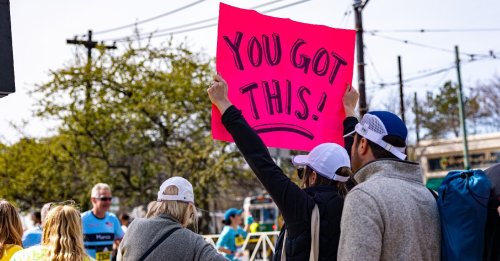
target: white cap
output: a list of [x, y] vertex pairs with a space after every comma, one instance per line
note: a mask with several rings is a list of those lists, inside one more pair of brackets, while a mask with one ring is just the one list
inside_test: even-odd
[[[158, 192], [158, 196], [157, 201], [178, 201], [189, 202], [194, 204], [194, 197], [193, 188], [190, 182], [185, 179], [181, 177], [172, 177], [163, 182]], [[166, 195], [162, 193], [170, 186], [174, 186], [178, 188], [178, 195]]]
[[350, 178], [345, 176], [335, 175], [337, 170], [342, 167], [346, 167], [350, 168], [350, 159], [348, 155], [346, 150], [341, 146], [337, 144], [333, 143], [324, 143], [317, 146], [307, 155], [303, 155], [295, 156], [292, 160], [293, 165], [298, 166], [307, 166], [311, 168], [318, 174], [329, 179], [338, 181], [345, 182]]
[[[346, 137], [351, 135], [355, 132], [365, 138], [373, 142], [397, 157], [402, 160], [405, 160], [407, 156], [405, 152], [406, 147], [397, 147], [390, 144], [383, 140], [384, 137], [388, 135], [394, 135], [394, 133], [390, 133], [385, 126], [391, 124], [392, 129], [398, 130], [399, 137], [404, 140], [406, 139], [406, 127], [402, 121], [394, 115], [393, 119], [388, 123], [384, 124], [384, 123], [379, 116], [385, 115], [381, 113], [390, 114], [387, 112], [369, 112], [364, 115], [360, 122], [355, 126], [355, 130], [343, 136]], [[399, 134], [403, 132], [403, 135]]]

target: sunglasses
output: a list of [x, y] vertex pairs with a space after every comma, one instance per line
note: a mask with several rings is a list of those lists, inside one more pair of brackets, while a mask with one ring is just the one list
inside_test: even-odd
[[300, 180], [302, 180], [304, 176], [306, 168], [304, 167], [298, 167], [297, 170], [297, 175]]
[[105, 201], [111, 201], [112, 199], [112, 197], [99, 197], [95, 199], [98, 199], [96, 200]]

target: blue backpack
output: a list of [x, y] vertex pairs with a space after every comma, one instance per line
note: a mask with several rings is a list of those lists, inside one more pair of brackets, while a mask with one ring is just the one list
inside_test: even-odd
[[483, 259], [484, 244], [484, 237], [490, 191], [492, 186], [490, 181], [482, 170], [465, 170], [461, 171], [450, 171], [443, 181], [438, 190], [439, 194], [437, 201], [440, 216], [442, 236], [441, 247], [441, 260], [446, 261], [451, 260], [456, 261], [460, 260], [475, 261], [479, 261]]

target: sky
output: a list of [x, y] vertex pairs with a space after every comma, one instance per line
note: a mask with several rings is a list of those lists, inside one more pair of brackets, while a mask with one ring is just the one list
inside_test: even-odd
[[[193, 3], [190, 7], [176, 13], [139, 25], [140, 32], [148, 32], [187, 24], [198, 21], [217, 17], [219, 1], [211, 0], [168, 1], [152, 0], [135, 1], [129, 0], [53, 0], [47, 1], [15, 0], [11, 3], [11, 13], [16, 93], [0, 99], [0, 142], [12, 143], [24, 136], [42, 137], [53, 134], [58, 123], [33, 117], [35, 98], [27, 94], [37, 84], [47, 82], [49, 71], [60, 69], [72, 59], [76, 46], [66, 45], [66, 40], [86, 33], [89, 29], [98, 32], [144, 20]], [[390, 83], [397, 81], [397, 55], [402, 57], [403, 78], [417, 77], [452, 65], [455, 59], [453, 48], [458, 45], [461, 53], [487, 55], [491, 49], [500, 57], [500, 19], [498, 15], [500, 0], [438, 0], [403, 1], [399, 0], [370, 0], [363, 11], [363, 24], [366, 31], [380, 30], [375, 36], [368, 32], [364, 34], [367, 94], [371, 109], [382, 109], [397, 98], [398, 86], [379, 87], [381, 82]], [[267, 15], [338, 28], [354, 29], [354, 15], [352, 11], [353, 0], [261, 0], [243, 1], [222, 1], [237, 7], [249, 9], [262, 4], [273, 3], [255, 10], [262, 12], [275, 8], [284, 7]], [[500, 59], [484, 59], [469, 63], [470, 56], [464, 54], [460, 57], [463, 61], [462, 74], [464, 89], [471, 89], [479, 82], [485, 82], [500, 74]], [[215, 57], [216, 50], [217, 26], [173, 35], [174, 41], [187, 42], [192, 49]], [[405, 96], [416, 92], [421, 98], [428, 91], [434, 91], [447, 80], [457, 80], [456, 70], [449, 71], [409, 82], [405, 86]], [[133, 26], [114, 32], [95, 34], [94, 40], [110, 40], [133, 34]], [[447, 29], [439, 32], [397, 32], [397, 30], [415, 30], [419, 29]], [[357, 75], [355, 70], [352, 83], [357, 87]], [[157, 42], [165, 41], [168, 37], [158, 37]], [[208, 25], [216, 20], [194, 26]], [[477, 29], [497, 29], [488, 31], [481, 31]], [[464, 31], [464, 29], [475, 29], [475, 31]], [[22, 127], [14, 129], [13, 124]]]

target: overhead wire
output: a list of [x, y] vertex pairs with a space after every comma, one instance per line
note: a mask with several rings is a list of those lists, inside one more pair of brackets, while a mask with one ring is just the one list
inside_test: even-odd
[[[434, 46], [420, 43], [416, 42], [389, 36], [377, 34], [377, 33], [372, 32], [368, 34], [375, 37], [379, 37], [385, 39], [403, 43], [429, 49], [450, 53], [455, 53], [455, 51], [453, 50]], [[488, 57], [492, 55], [480, 54], [476, 54], [464, 52], [460, 52], [461, 55], [465, 55], [470, 57], [470, 59], [474, 59], [477, 57]]]
[[340, 28], [344, 26], [344, 21], [348, 20], [348, 18], [352, 12], [352, 5], [350, 2], [347, 7], [345, 12], [344, 12], [340, 21], [339, 26]]
[[462, 32], [491, 32], [500, 31], [500, 28], [465, 28], [443, 29], [425, 29], [421, 28], [423, 29], [404, 29], [386, 30], [382, 29], [382, 30], [377, 29], [371, 30], [365, 30], [365, 32], [370, 33], [423, 33], [442, 33], [447, 32], [451, 33]]
[[196, 1], [180, 7], [161, 14], [156, 16], [152, 17], [132, 23], [112, 28], [93, 32], [93, 35], [97, 35], [112, 32], [117, 31], [142, 24], [156, 20], [173, 14], [182, 11], [206, 1], [207, 0], [198, 0]]
[[[145, 33], [139, 34], [138, 37], [141, 38], [150, 36], [154, 34], [158, 34], [159, 33], [172, 31], [177, 29], [181, 29], [208, 22], [217, 20], [218, 18], [217, 16], [211, 18], [199, 20], [194, 22], [184, 24], [167, 28], [157, 30]], [[251, 7], [251, 9], [255, 9], [263, 7], [280, 2], [284, 1], [286, 0], [273, 0], [275, 1], [271, 1], [255, 6]], [[130, 36], [117, 37], [103, 40], [104, 41], [117, 41], [119, 42], [126, 41], [133, 36], [128, 35]], [[207, 28], [215, 25], [211, 24], [209, 25], [201, 26], [192, 28], [193, 30], [197, 30]], [[176, 33], [181, 33], [186, 31], [184, 30], [180, 30], [175, 32]]]
[[[402, 83], [406, 83], [418, 80], [436, 75], [446, 72], [448, 72], [451, 70], [456, 69], [456, 65], [448, 65], [446, 66], [438, 69], [412, 77], [405, 78]], [[382, 82], [376, 83], [375, 82], [376, 86], [370, 86], [370, 88], [383, 87], [393, 86], [397, 86], [399, 85], [399, 81], [396, 81], [392, 82]], [[486, 58], [473, 60], [463, 62], [463, 64], [467, 64], [478, 61], [483, 61], [492, 59], [496, 59], [495, 58], [489, 57], [484, 57]]]
[[[211, 23], [206, 25], [195, 27], [191, 27], [191, 26], [200, 24], [219, 19], [217, 16], [212, 18], [206, 19], [177, 26], [172, 27], [158, 30], [150, 32], [137, 35], [139, 41], [145, 38], [154, 38], [173, 35], [183, 33], [199, 30], [212, 27], [217, 26], [217, 23]], [[268, 13], [276, 11], [283, 9], [306, 2], [310, 1], [312, 0], [302, 0], [274, 8], [260, 12], [263, 13]], [[129, 41], [132, 36], [123, 37], [107, 39], [103, 41], [107, 41], [124, 42]], [[251, 7], [250, 9], [258, 8], [279, 2], [284, 0], [276, 0], [263, 4], [259, 5], [255, 7]], [[175, 30], [179, 28], [181, 30]], [[163, 34], [157, 34], [161, 32]]]

